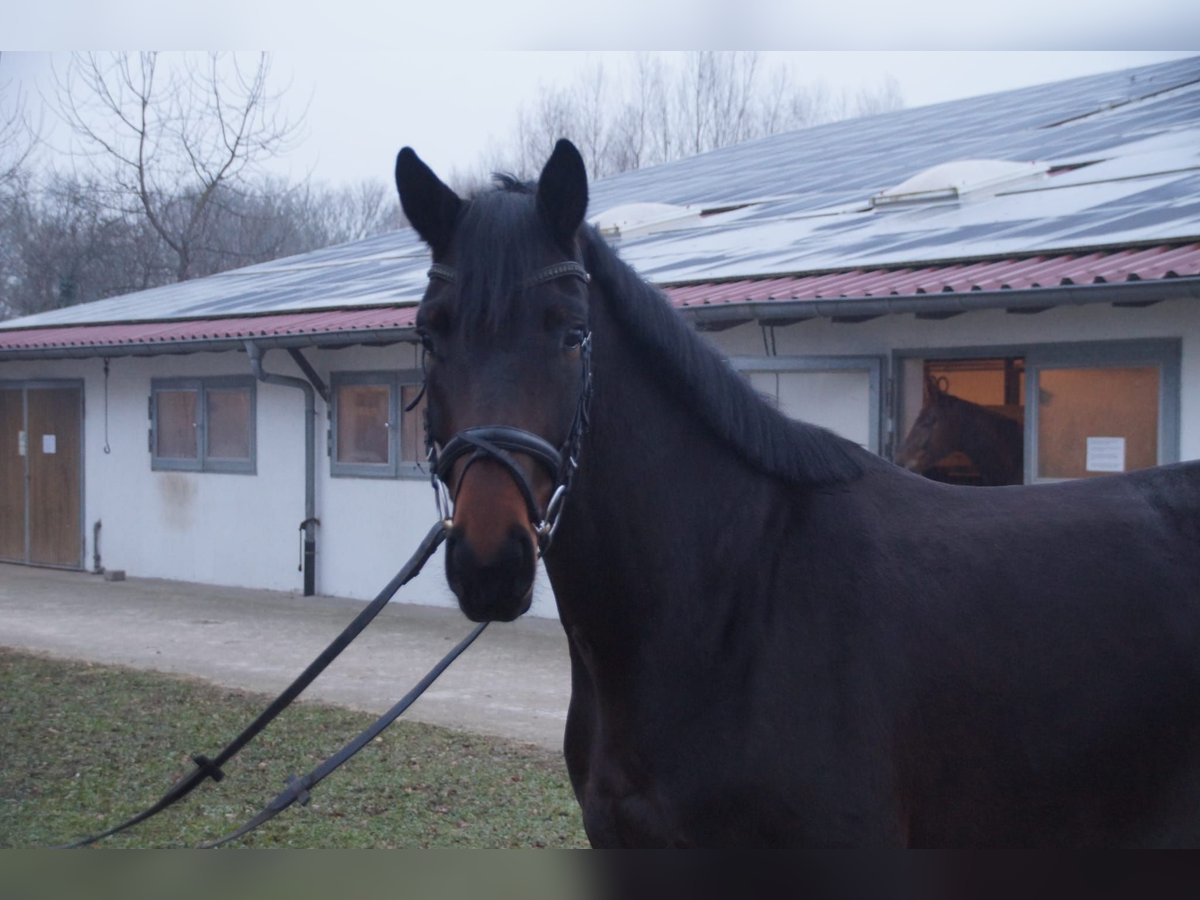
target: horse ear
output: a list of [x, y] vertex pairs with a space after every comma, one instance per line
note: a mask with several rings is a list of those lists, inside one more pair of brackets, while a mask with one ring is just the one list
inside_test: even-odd
[[445, 185], [411, 148], [405, 146], [399, 153], [396, 161], [395, 174], [396, 183], [404, 213], [423, 240], [428, 244], [435, 255], [441, 254], [448, 246], [462, 202], [452, 189]]
[[578, 149], [569, 140], [559, 139], [539, 178], [537, 192], [537, 202], [539, 210], [552, 231], [557, 242], [566, 249], [570, 249], [576, 233], [583, 220], [588, 205], [588, 189], [586, 168]]
[[941, 393], [938, 378], [930, 374], [926, 374], [924, 385], [924, 401], [927, 403], [933, 400]]

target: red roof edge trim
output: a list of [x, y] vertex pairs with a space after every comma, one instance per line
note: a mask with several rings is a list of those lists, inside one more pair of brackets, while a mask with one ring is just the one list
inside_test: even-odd
[[[1008, 258], [819, 273], [669, 285], [661, 288], [675, 306], [684, 310], [702, 307], [718, 316], [725, 309], [754, 304], [792, 304], [814, 301], [829, 305], [863, 302], [889, 303], [891, 299], [909, 297], [933, 304], [945, 302], [945, 295], [1063, 290], [1084, 291], [1089, 286], [1139, 285], [1141, 290], [1153, 290], [1154, 282], [1200, 277], [1200, 242], [1085, 252], [1026, 255]], [[43, 349], [152, 346], [235, 345], [249, 339], [351, 336], [369, 341], [372, 334], [403, 332], [415, 325], [416, 305], [291, 312], [204, 319], [102, 323], [65, 326], [0, 329], [0, 352], [31, 354]]]

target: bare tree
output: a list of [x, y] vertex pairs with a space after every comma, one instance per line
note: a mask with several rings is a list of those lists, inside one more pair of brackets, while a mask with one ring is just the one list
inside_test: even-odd
[[15, 313], [7, 288], [11, 273], [21, 265], [18, 242], [23, 233], [20, 213], [30, 197], [30, 175], [27, 165], [37, 141], [36, 130], [31, 126], [24, 94], [19, 87], [14, 88], [10, 80], [0, 81], [0, 320]]
[[[98, 182], [52, 174], [35, 190], [12, 191], [5, 197], [0, 218], [0, 318], [34, 313], [149, 288], [175, 281], [177, 258], [146, 218], [129, 216], [105, 202], [106, 187]], [[192, 267], [196, 275], [257, 263], [367, 237], [400, 227], [397, 202], [381, 181], [334, 188], [308, 184], [293, 185], [275, 178], [257, 180], [243, 190], [224, 185], [215, 190], [209, 204], [213, 223], [191, 246]]]
[[184, 55], [176, 65], [166, 65], [158, 53], [74, 54], [62, 74], [56, 73], [56, 109], [77, 137], [91, 175], [112, 183], [110, 205], [128, 215], [140, 214], [175, 256], [174, 278], [182, 281], [196, 274], [195, 257], [209, 243], [219, 199], [230, 190], [236, 191], [263, 161], [284, 151], [298, 134], [299, 123], [288, 119], [280, 110], [280, 93], [270, 89], [270, 58], [263, 53], [248, 67], [232, 54]]
[[532, 107], [521, 107], [515, 127], [512, 155], [502, 167], [524, 177], [532, 176], [552, 150], [556, 140], [566, 133], [574, 136], [588, 166], [594, 173], [606, 174], [609, 163], [609, 146], [612, 134], [608, 113], [612, 104], [609, 77], [602, 64], [597, 63], [588, 69], [572, 85], [543, 87]]
[[303, 207], [297, 209], [297, 218], [307, 222], [311, 232], [307, 242], [314, 247], [351, 242], [394, 230], [403, 225], [402, 214], [393, 189], [381, 180], [368, 179], [334, 188], [310, 185], [305, 192]]
[[515, 130], [513, 171], [523, 177], [527, 177], [536, 172], [536, 166], [548, 156], [547, 147], [552, 148], [556, 139], [564, 134], [581, 134], [575, 114], [576, 105], [570, 89], [563, 87], [542, 87], [533, 108], [522, 107], [519, 111]]
[[[18, 87], [14, 88], [9, 80], [0, 80], [0, 98], [5, 98], [5, 102], [0, 105], [0, 191], [13, 187], [24, 175], [26, 165], [38, 141], [38, 130], [31, 120], [24, 92]], [[4, 58], [0, 53], [0, 62]]]
[[[51, 161], [43, 172], [24, 165], [8, 187], [0, 183], [0, 317], [23, 315], [143, 289], [362, 238], [400, 227], [402, 221], [394, 194], [381, 180], [335, 187], [268, 177], [259, 164], [287, 148], [298, 127], [278, 113], [280, 96], [269, 89], [269, 59], [261, 55], [249, 66], [230, 55], [181, 56], [146, 54], [75, 54], [56, 78], [56, 109], [72, 128], [74, 173], [65, 174]], [[15, 158], [5, 152], [0, 144], [0, 161]]]
[[[19, 99], [13, 108], [7, 111], [0, 111], [0, 189], [4, 189], [18, 180], [35, 145], [36, 140], [25, 118], [23, 104]], [[0, 86], [0, 91], [7, 91], [7, 86]]]
[[860, 88], [855, 95], [855, 116], [873, 115], [903, 108], [903, 97], [899, 83], [894, 76], [888, 75], [874, 88]]
[[678, 158], [686, 153], [684, 139], [678, 123], [677, 101], [678, 89], [673, 86], [677, 78], [662, 56], [643, 53], [638, 56], [636, 63], [636, 93], [632, 102], [641, 108], [639, 117], [645, 129], [644, 150], [640, 165], [651, 165]]
[[12, 195], [0, 223], [0, 305], [6, 315], [24, 315], [147, 288], [171, 280], [172, 260], [156, 234], [141, 220], [134, 220], [110, 210], [95, 201], [102, 186], [63, 176], [49, 176], [37, 190], [27, 189]]
[[685, 148], [689, 155], [703, 152], [759, 136], [762, 120], [758, 113], [757, 77], [759, 70], [759, 58], [756, 53], [744, 51], [695, 51], [687, 55], [684, 67], [676, 83], [680, 99], [678, 131], [687, 137]]
[[598, 63], [572, 84], [544, 87], [534, 102], [520, 110], [508, 166], [530, 178], [558, 137], [567, 136], [577, 143], [594, 178], [661, 163], [779, 132], [903, 107], [898, 83], [890, 77], [878, 88], [861, 88], [855, 93], [831, 90], [825, 82], [800, 83], [782, 66], [766, 71], [758, 53], [750, 51], [690, 51], [672, 61], [657, 54], [640, 53], [633, 60], [631, 81], [624, 86]]

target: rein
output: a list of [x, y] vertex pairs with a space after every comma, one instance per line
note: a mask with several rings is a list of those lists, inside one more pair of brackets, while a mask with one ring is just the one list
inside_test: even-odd
[[[449, 483], [454, 464], [461, 458], [470, 454], [458, 480], [460, 490], [467, 471], [478, 461], [485, 459], [498, 463], [505, 469], [522, 495], [529, 520], [537, 539], [539, 559], [545, 554], [556, 531], [562, 509], [578, 466], [579, 450], [587, 428], [592, 391], [591, 355], [592, 340], [590, 329], [580, 343], [581, 377], [576, 407], [568, 435], [561, 447], [556, 448], [539, 435], [514, 426], [496, 425], [467, 428], [454, 435], [440, 448], [426, 430], [427, 452], [438, 511], [447, 528], [451, 527], [455, 498], [451, 496]], [[539, 508], [529, 478], [513, 457], [512, 453], [523, 453], [547, 470], [554, 480], [554, 486], [544, 511]], [[564, 261], [543, 268], [525, 280], [522, 286], [529, 287], [566, 277], [577, 278], [587, 285], [591, 279], [586, 269], [577, 261]], [[452, 266], [436, 263], [429, 268], [428, 276], [456, 284], [458, 275]]]
[[289, 777], [285, 788], [265, 806], [263, 810], [235, 831], [215, 841], [201, 845], [201, 849], [215, 849], [244, 836], [272, 819], [296, 802], [306, 805], [311, 798], [309, 792], [372, 741], [406, 711], [460, 654], [465, 651], [490, 623], [482, 621], [448, 653], [399, 701], [367, 728], [335, 754], [301, 778]]
[[[215, 757], [193, 754], [194, 769], [182, 777], [153, 805], [111, 828], [64, 845], [63, 849], [84, 847], [124, 831], [175, 805], [209, 778], [218, 783], [226, 776], [222, 767], [260, 733], [318, 677], [383, 609], [400, 587], [416, 576], [445, 539], [454, 514], [447, 480], [456, 461], [471, 453], [459, 481], [472, 464], [484, 458], [500, 463], [511, 476], [521, 493], [537, 538], [540, 558], [549, 546], [578, 465], [579, 450], [587, 425], [592, 390], [590, 330], [580, 342], [581, 382], [575, 412], [567, 438], [559, 449], [534, 433], [511, 426], [484, 426], [462, 430], [440, 448], [426, 435], [431, 473], [440, 517], [399, 572], [294, 681]], [[290, 777], [286, 787], [261, 812], [236, 831], [204, 846], [213, 849], [248, 833], [297, 802], [308, 803], [309, 791], [363, 748], [399, 717], [486, 628], [488, 622], [480, 623], [430, 670], [403, 698], [352, 741], [302, 778]], [[524, 453], [552, 474], [556, 484], [544, 511], [539, 509], [529, 479], [511, 454]], [[584, 267], [571, 260], [545, 267], [523, 283], [528, 287], [564, 277], [580, 278], [586, 285], [591, 279]], [[458, 275], [449, 265], [433, 264], [428, 276], [454, 282]]]
[[[84, 847], [133, 827], [170, 807], [184, 798], [209, 777], [216, 783], [224, 778], [223, 765], [267, 727], [317, 676], [321, 674], [378, 614], [400, 588], [418, 574], [446, 537], [445, 523], [439, 521], [426, 535], [411, 558], [382, 590], [290, 685], [252, 722], [218, 754], [212, 758], [199, 754], [191, 756], [196, 767], [177, 781], [156, 803], [114, 827], [62, 846], [63, 850]], [[306, 802], [307, 791], [357, 752], [408, 708], [441, 673], [483, 630], [487, 623], [482, 623], [444, 657], [405, 697], [361, 735], [303, 779], [289, 779], [288, 788], [273, 801], [266, 810], [237, 832], [208, 846], [217, 846], [244, 834], [276, 815], [297, 799]]]

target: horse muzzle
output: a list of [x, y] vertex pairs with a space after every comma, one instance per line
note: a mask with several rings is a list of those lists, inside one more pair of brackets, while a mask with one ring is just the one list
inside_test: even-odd
[[549, 492], [550, 466], [558, 461], [557, 452], [534, 435], [511, 428], [467, 429], [446, 445], [439, 467], [442, 479], [456, 486], [446, 549], [446, 578], [464, 614], [473, 621], [512, 621], [530, 608], [539, 547], [539, 527], [544, 520], [540, 510]]
[[508, 426], [483, 426], [461, 431], [433, 456], [434, 485], [441, 499], [453, 484], [453, 503], [439, 499], [439, 509], [450, 524], [446, 553], [446, 578], [465, 615], [474, 621], [511, 621], [530, 608], [537, 560], [548, 546], [575, 461], [568, 456], [569, 467], [560, 451], [531, 432]]
[[460, 527], [451, 527], [446, 540], [446, 571], [448, 584], [458, 600], [462, 612], [472, 621], [511, 621], [528, 611], [531, 605], [536, 564], [535, 543], [529, 528], [513, 524], [485, 557], [480, 554]]

